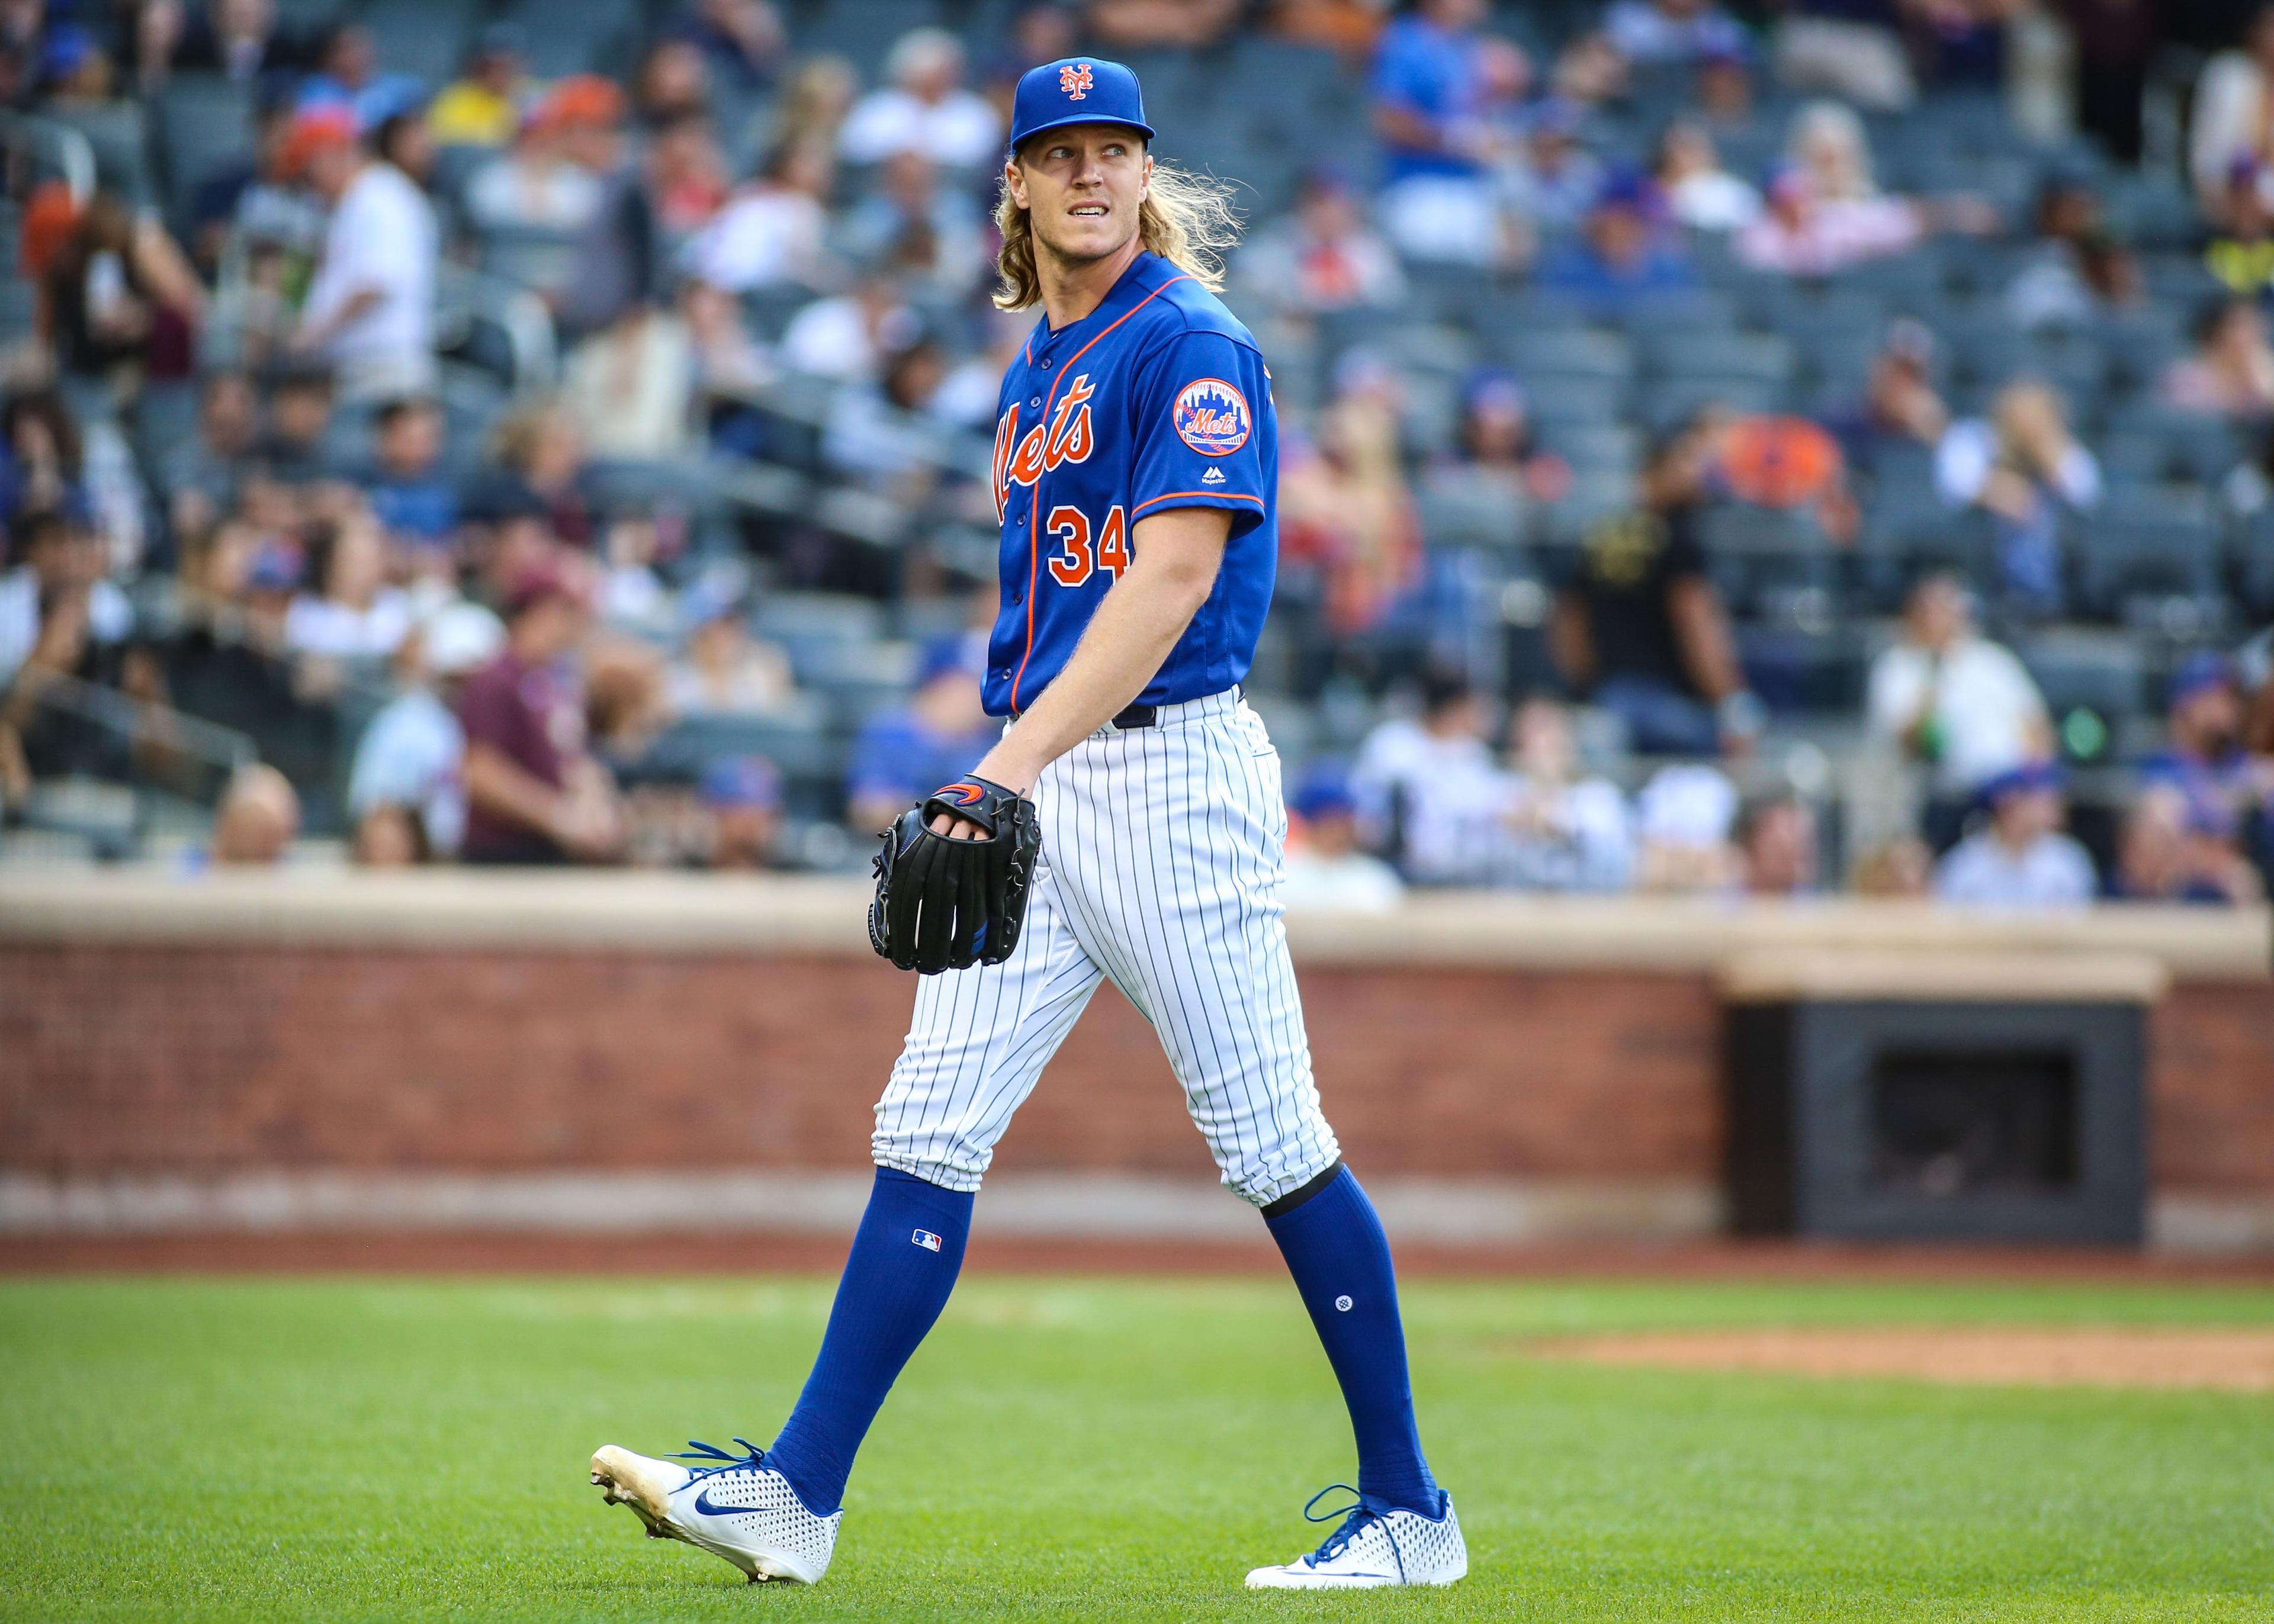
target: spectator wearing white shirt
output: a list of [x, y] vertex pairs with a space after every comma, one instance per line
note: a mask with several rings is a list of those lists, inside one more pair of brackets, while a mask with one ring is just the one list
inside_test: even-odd
[[2217, 55], [2196, 79], [2189, 129], [2189, 167], [2202, 208], [2216, 222], [2228, 219], [2228, 177], [2239, 162], [2262, 166], [2274, 155], [2269, 139], [2270, 111], [2274, 111], [2274, 4], [2259, 9], [2240, 48]]
[[2010, 600], [2034, 613], [2057, 613], [2062, 603], [2060, 519], [2063, 511], [2089, 509], [2098, 503], [2103, 486], [2097, 461], [2070, 431], [2059, 397], [2044, 384], [2024, 380], [2007, 385], [1996, 397], [1990, 419], [1969, 418], [1951, 424], [1937, 447], [1934, 472], [1939, 492], [1952, 506], [1981, 508], [1992, 515], [1996, 533], [1999, 584]]
[[371, 862], [396, 849], [385, 838], [408, 819], [411, 857], [455, 855], [463, 835], [465, 816], [463, 767], [465, 736], [453, 708], [462, 679], [496, 657], [505, 640], [502, 625], [488, 609], [462, 602], [438, 612], [398, 650], [395, 670], [403, 689], [374, 715], [357, 745], [347, 797], [359, 861]]
[[554, 86], [532, 111], [510, 149], [478, 168], [466, 184], [465, 207], [477, 228], [546, 229], [565, 233], [579, 231], [591, 223], [603, 202], [606, 177], [614, 169], [618, 156], [618, 130], [623, 116], [622, 94], [613, 84], [594, 75], [576, 75]]
[[672, 665], [665, 674], [665, 699], [668, 710], [675, 715], [763, 714], [782, 711], [794, 696], [794, 677], [787, 658], [779, 647], [753, 635], [738, 594], [700, 582], [689, 591], [681, 608], [691, 630], [684, 656]]
[[2051, 755], [2053, 737], [2044, 703], [2028, 671], [2009, 650], [1978, 635], [1969, 593], [1954, 575], [1935, 574], [1920, 580], [1909, 596], [1900, 637], [1873, 661], [1868, 682], [1867, 715], [1871, 733], [1931, 770], [1936, 789], [1946, 794], [1969, 798], [1992, 778]]
[[832, 469], [902, 501], [915, 503], [930, 496], [962, 447], [953, 422], [939, 413], [939, 393], [946, 374], [945, 354], [937, 342], [923, 337], [885, 359], [877, 383], [852, 387], [838, 393], [824, 430], [822, 455]]
[[1689, 64], [1707, 57], [1743, 52], [1745, 36], [1738, 25], [1710, 0], [1615, 0], [1605, 17], [1605, 29], [1612, 42], [1630, 62], [1638, 64]]
[[892, 83], [863, 95], [854, 106], [840, 134], [840, 150], [849, 162], [875, 164], [903, 151], [917, 151], [948, 167], [975, 169], [994, 166], [1001, 158], [1004, 132], [999, 113], [984, 97], [961, 86], [965, 57], [960, 42], [943, 28], [923, 27], [909, 31], [896, 42], [885, 64]]
[[1345, 776], [1331, 763], [1321, 763], [1308, 773], [1289, 801], [1300, 837], [1291, 842], [1286, 856], [1283, 900], [1290, 907], [1381, 913], [1394, 910], [1403, 900], [1404, 887], [1397, 872], [1382, 861], [1359, 849], [1355, 804]]
[[1760, 215], [1762, 202], [1759, 192], [1749, 183], [1727, 171], [1705, 125], [1691, 120], [1679, 120], [1668, 126], [1660, 142], [1655, 174], [1675, 220], [1691, 229], [1713, 233], [1733, 232], [1749, 225]]
[[2067, 819], [2061, 775], [2051, 763], [2039, 763], [1999, 775], [1984, 787], [1981, 798], [1989, 813], [1987, 823], [1959, 844], [1937, 866], [1932, 890], [1939, 899], [1965, 906], [2015, 908], [2077, 907], [2090, 903], [2098, 885], [2091, 859], [2081, 845], [2060, 831]]
[[1436, 886], [1488, 883], [1505, 841], [1502, 819], [1509, 800], [1509, 783], [1487, 743], [1485, 703], [1458, 674], [1437, 672], [1426, 678], [1422, 714], [1417, 718], [1396, 718], [1375, 727], [1362, 746], [1351, 783], [1366, 844], [1384, 854], [1413, 883]]
[[851, 293], [815, 301], [801, 309], [784, 331], [779, 351], [784, 365], [795, 371], [847, 382], [877, 377], [885, 357], [906, 348], [921, 335], [921, 320], [907, 304], [894, 279], [879, 274], [865, 277]]
[[1919, 242], [1924, 232], [1917, 211], [1902, 199], [1883, 196], [1848, 197], [1822, 195], [1809, 173], [1788, 164], [1772, 176], [1766, 192], [1766, 207], [1737, 231], [1732, 243], [1736, 259], [1750, 268], [1800, 276], [1826, 276], [1871, 260], [1907, 252]]
[[1623, 889], [1633, 876], [1633, 825], [1624, 797], [1615, 785], [1600, 777], [1582, 776], [1568, 711], [1553, 699], [1535, 696], [1518, 707], [1510, 725], [1512, 771], [1504, 816], [1508, 844], [1498, 881], [1529, 889], [1608, 891]]
[[1285, 313], [1308, 315], [1359, 307], [1392, 308], [1406, 297], [1407, 280], [1388, 240], [1367, 225], [1356, 191], [1347, 175], [1322, 166], [1304, 176], [1291, 216], [1262, 229], [1243, 248], [1236, 265], [1242, 289]]
[[734, 195], [687, 246], [681, 256], [685, 269], [711, 287], [735, 293], [785, 284], [816, 286], [823, 280], [829, 217], [823, 202], [830, 184], [830, 162], [825, 151], [809, 143], [785, 143], [767, 153], [752, 184]]
[[308, 183], [332, 206], [323, 246], [302, 314], [297, 342], [334, 364], [343, 400], [368, 401], [430, 392], [436, 380], [433, 346], [439, 239], [433, 210], [416, 184], [395, 166], [373, 156], [356, 138], [351, 115], [335, 108], [317, 108], [299, 116], [307, 133], [306, 164]]
[[133, 609], [122, 590], [102, 575], [102, 553], [99, 538], [59, 512], [45, 511], [18, 518], [12, 537], [25, 561], [0, 578], [0, 689], [4, 689], [41, 644], [49, 607], [63, 598], [85, 596], [85, 641], [109, 645], [123, 643], [133, 628]]
[[1743, 881], [1743, 858], [1730, 839], [1741, 805], [1736, 786], [1718, 768], [1701, 763], [1680, 763], [1658, 769], [1636, 800], [1636, 820], [1638, 839], [1638, 883], [1646, 891], [1683, 892], [1728, 892]]
[[896, 154], [884, 162], [877, 189], [847, 213], [839, 237], [844, 255], [862, 267], [895, 266], [924, 282], [937, 297], [950, 300], [968, 293], [993, 271], [992, 232], [967, 190], [942, 185], [937, 166], [922, 153], [910, 149]]
[[294, 598], [285, 618], [285, 641], [293, 652], [341, 659], [380, 658], [394, 654], [411, 629], [410, 600], [400, 590], [385, 584], [386, 549], [384, 530], [366, 508], [316, 529], [308, 548], [308, 576], [316, 590]]

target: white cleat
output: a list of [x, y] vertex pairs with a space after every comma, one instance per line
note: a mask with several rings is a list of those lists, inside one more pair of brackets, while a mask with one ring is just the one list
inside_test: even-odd
[[613, 1445], [602, 1447], [591, 1460], [591, 1482], [603, 1487], [606, 1503], [629, 1505], [644, 1522], [651, 1538], [681, 1539], [734, 1564], [755, 1583], [782, 1579], [809, 1584], [819, 1582], [830, 1564], [843, 1511], [822, 1518], [806, 1508], [782, 1474], [764, 1464], [764, 1453], [738, 1438], [748, 1454], [737, 1457], [707, 1444], [695, 1443], [689, 1459], [718, 1462], [689, 1469], [675, 1461], [643, 1456]]
[[[1315, 1552], [1282, 1566], [1258, 1568], [1246, 1576], [1248, 1589], [1331, 1590], [1421, 1585], [1450, 1586], [1468, 1572], [1465, 1547], [1449, 1494], [1441, 1491], [1441, 1514], [1434, 1520], [1408, 1509], [1384, 1507], [1361, 1499]], [[1304, 1515], [1314, 1522], [1331, 1519], [1312, 1516], [1311, 1509], [1332, 1487], [1306, 1503]]]

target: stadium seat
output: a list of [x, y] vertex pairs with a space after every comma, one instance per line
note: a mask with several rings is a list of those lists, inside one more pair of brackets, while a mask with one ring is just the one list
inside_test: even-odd
[[1742, 414], [1784, 411], [1790, 404], [1785, 386], [1744, 376], [1683, 376], [1653, 382], [1640, 392], [1637, 406], [1642, 420], [1654, 434], [1674, 429], [1708, 408]]
[[1788, 382], [1795, 371], [1794, 348], [1783, 338], [1771, 335], [1724, 332], [1683, 333], [1660, 329], [1650, 335], [1644, 350], [1646, 370], [1658, 378], [1738, 380], [1780, 387]]
[[2037, 682], [2057, 726], [2076, 709], [2090, 710], [2112, 730], [2120, 722], [2144, 712], [2147, 703], [2144, 663], [2138, 642], [2123, 635], [2064, 629], [2040, 633], [2018, 643], [2014, 650]]
[[2239, 525], [2233, 540], [2232, 560], [2235, 583], [2248, 613], [2263, 620], [2274, 617], [2274, 508], [2266, 508]]
[[1631, 342], [1620, 334], [1581, 328], [1519, 331], [1499, 335], [1495, 352], [1528, 382], [1549, 377], [1593, 379], [1624, 384], [1634, 374], [1635, 360]]
[[119, 195], [134, 207], [148, 206], [154, 199], [150, 173], [150, 120], [141, 102], [119, 101], [74, 106], [50, 105], [42, 109], [42, 117], [75, 130], [86, 139], [94, 154], [99, 187]]
[[35, 326], [40, 296], [37, 284], [26, 280], [11, 278], [0, 281], [0, 342], [12, 342], [30, 335]]
[[2225, 290], [2195, 252], [2175, 250], [2144, 254], [2141, 259], [2143, 278], [2150, 296], [2159, 304], [2185, 312], [2204, 300], [2222, 296]]
[[755, 630], [787, 645], [800, 637], [845, 642], [871, 642], [884, 636], [886, 623], [883, 606], [871, 599], [838, 593], [774, 592], [762, 597], [752, 616]]
[[2167, 480], [2182, 480], [2205, 485], [2216, 484], [2242, 459], [2245, 452], [2234, 429], [2220, 418], [2176, 409], [2155, 399], [2127, 402], [2111, 412], [2107, 425], [2112, 433], [2150, 438], [2162, 447], [2161, 477]]
[[1633, 506], [1637, 497], [1636, 482], [1632, 476], [1607, 471], [1575, 475], [1570, 492], [1562, 499], [1549, 505], [1544, 516], [1543, 540], [1565, 548], [1577, 543], [1595, 523]]
[[1707, 508], [1701, 515], [1699, 535], [1712, 575], [1734, 610], [1740, 613], [1759, 613], [1768, 608], [1773, 598], [1804, 590], [1829, 595], [1837, 582], [1838, 559], [1822, 529], [1811, 514], [1737, 502], [1718, 502]]
[[1527, 380], [1532, 417], [1543, 425], [1575, 423], [1610, 426], [1617, 422], [1624, 387], [1621, 382], [1602, 379], [1550, 375]]
[[1470, 469], [1453, 467], [1432, 470], [1419, 485], [1418, 507], [1423, 540], [1431, 546], [1480, 547], [1503, 551], [1519, 548], [1525, 538], [1528, 505], [1502, 482]]
[[1487, 346], [1502, 347], [1520, 335], [1576, 330], [1596, 325], [1585, 307], [1578, 301], [1547, 289], [1525, 288], [1522, 289], [1495, 289], [1484, 296], [1479, 306], [1474, 328]]
[[363, 0], [354, 19], [372, 32], [380, 60], [389, 72], [408, 74], [437, 86], [451, 81], [462, 66], [476, 16], [474, 5], [433, 0]]
[[630, 15], [619, 0], [517, 0], [503, 12], [504, 19], [519, 24], [523, 27], [527, 63], [538, 78], [553, 79], [590, 71], [625, 73], [633, 43]]
[[2077, 525], [2077, 581], [2080, 601], [2090, 613], [2114, 617], [2130, 599], [2143, 597], [2207, 599], [2216, 597], [2219, 558], [2218, 536], [2205, 493], [2187, 487], [2112, 490], [2099, 510], [2083, 516]]
[[[931, 0], [858, 0], [858, 4], [806, 4], [787, 9], [793, 43], [800, 53], [825, 53], [847, 58], [870, 81], [877, 80], [885, 59], [895, 41], [909, 29], [939, 24], [941, 8]], [[1150, 102], [1155, 80], [1148, 71], [1140, 71]]]
[[760, 716], [704, 714], [679, 718], [653, 741], [641, 764], [644, 776], [693, 780], [713, 761], [742, 756], [760, 756], [772, 762], [789, 783], [792, 802], [802, 810], [840, 803], [847, 748], [829, 722], [827, 705], [817, 696], [806, 694], [790, 713]]
[[1565, 459], [1577, 471], [1631, 474], [1639, 467], [1641, 447], [1638, 431], [1624, 425], [1600, 425], [1581, 422], [1566, 422], [1542, 425], [1540, 436], [1542, 444]]
[[1634, 337], [1645, 351], [1658, 340], [1672, 335], [1736, 333], [1739, 326], [1739, 308], [1733, 294], [1702, 289], [1630, 303], [1614, 313], [1613, 324]]
[[1487, 274], [1477, 267], [1449, 263], [1419, 262], [1405, 267], [1411, 307], [1435, 321], [1473, 331], [1488, 303], [1493, 286]]
[[2103, 317], [2098, 325], [2099, 336], [2110, 362], [2112, 384], [2136, 392], [2145, 392], [2157, 387], [2171, 363], [2184, 353], [2187, 346], [2180, 313], [2168, 307], [2150, 305], [2137, 310], [2113, 312]]
[[1935, 485], [1936, 447], [1911, 440], [1884, 440], [1873, 447], [1867, 470], [1874, 511], [1904, 513], [1921, 519], [1933, 517], [1944, 508]]
[[185, 219], [185, 207], [197, 186], [235, 166], [251, 161], [254, 147], [252, 96], [247, 89], [220, 75], [183, 75], [172, 79], [155, 104], [155, 152], [173, 217]]
[[2131, 242], [2153, 249], [2184, 249], [2193, 246], [2203, 225], [2191, 193], [2179, 180], [2149, 168], [2135, 174], [2113, 173], [2104, 181], [2103, 199], [2110, 227]]
[[1853, 267], [1830, 280], [1834, 287], [1845, 292], [1869, 294], [1881, 299], [1891, 312], [1930, 317], [1946, 303], [1939, 263], [1921, 254], [1911, 253], [1885, 258]]
[[481, 229], [476, 237], [478, 267], [486, 274], [540, 292], [557, 292], [566, 288], [576, 275], [584, 238], [582, 233], [540, 227], [491, 227]]

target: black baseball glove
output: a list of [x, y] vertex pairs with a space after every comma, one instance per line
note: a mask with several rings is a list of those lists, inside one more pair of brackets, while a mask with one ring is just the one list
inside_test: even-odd
[[[893, 821], [874, 864], [877, 889], [870, 914], [870, 936], [875, 951], [900, 968], [928, 974], [980, 963], [1000, 964], [1012, 954], [1020, 934], [1041, 840], [1035, 803], [1003, 786], [973, 777], [945, 786]], [[929, 823], [942, 812], [987, 831], [985, 838], [958, 838], [932, 832]]]

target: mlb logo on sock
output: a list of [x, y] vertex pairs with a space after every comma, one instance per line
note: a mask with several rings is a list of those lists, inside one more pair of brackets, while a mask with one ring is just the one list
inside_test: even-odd
[[912, 1240], [914, 1244], [934, 1252], [939, 1252], [942, 1249], [942, 1239], [937, 1234], [920, 1229], [913, 1232]]

